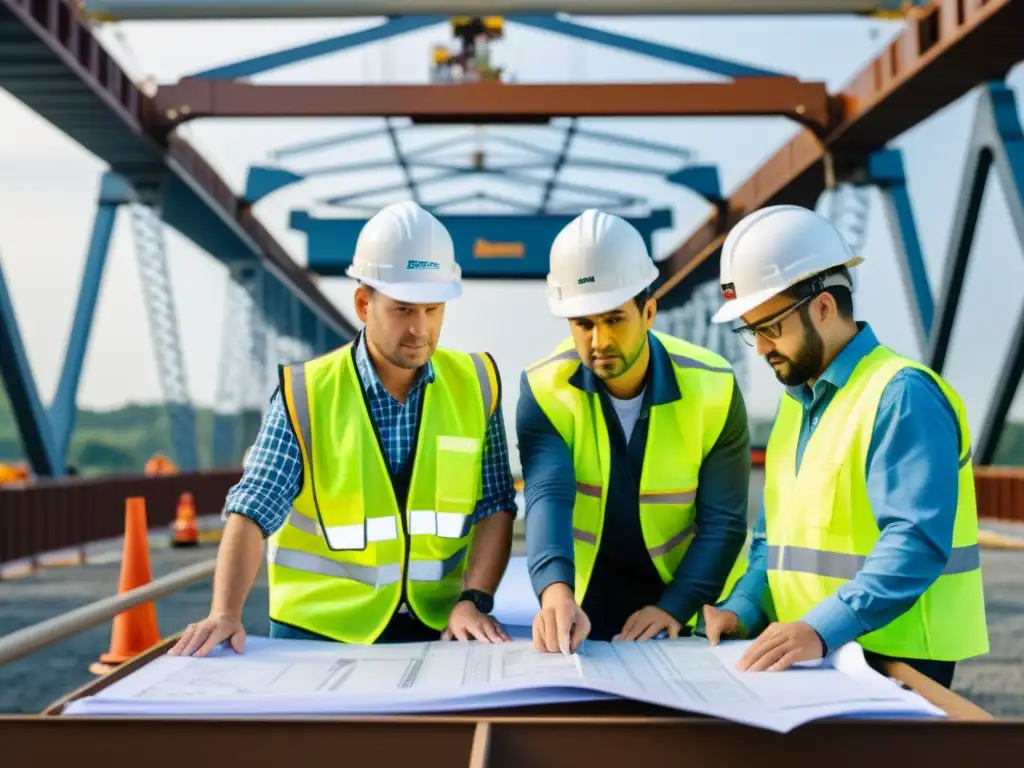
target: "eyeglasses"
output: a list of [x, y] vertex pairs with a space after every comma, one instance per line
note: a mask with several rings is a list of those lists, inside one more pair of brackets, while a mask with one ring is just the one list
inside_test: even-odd
[[817, 295], [815, 294], [803, 298], [776, 314], [753, 325], [741, 326], [732, 330], [739, 334], [745, 343], [754, 347], [756, 343], [756, 336], [760, 335], [769, 341], [774, 341], [780, 338], [782, 334], [782, 324], [787, 317], [797, 310], [811, 301]]

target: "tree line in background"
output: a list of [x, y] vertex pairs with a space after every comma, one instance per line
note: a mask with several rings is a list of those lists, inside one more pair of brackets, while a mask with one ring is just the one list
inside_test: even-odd
[[[80, 410], [69, 450], [68, 464], [84, 477], [118, 474], [138, 474], [142, 472], [147, 460], [155, 453], [171, 454], [169, 421], [166, 409], [158, 405], [130, 405], [119, 409], [108, 411]], [[5, 393], [0, 388], [0, 464], [24, 461], [24, 454], [14, 419]], [[994, 464], [1024, 467], [1024, 423], [1011, 423], [1006, 426]], [[201, 408], [196, 411], [197, 450], [201, 468], [210, 468], [212, 460], [213, 410]], [[761, 447], [766, 443], [771, 427], [771, 421], [752, 419], [750, 424], [752, 443]]]

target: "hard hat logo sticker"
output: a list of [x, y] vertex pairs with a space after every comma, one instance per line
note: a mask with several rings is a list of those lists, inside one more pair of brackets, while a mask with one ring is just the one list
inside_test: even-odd
[[595, 283], [595, 276], [591, 275], [591, 276], [582, 277], [577, 279], [577, 284], [581, 285], [589, 283]]
[[440, 262], [420, 260], [409, 260], [407, 263], [407, 270], [440, 270]]

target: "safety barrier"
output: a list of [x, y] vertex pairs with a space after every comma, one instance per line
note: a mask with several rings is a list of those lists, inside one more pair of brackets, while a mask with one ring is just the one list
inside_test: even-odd
[[975, 468], [977, 503], [979, 516], [985, 518], [1024, 523], [1024, 468], [987, 466]]
[[213, 558], [185, 567], [140, 587], [94, 602], [10, 634], [0, 637], [0, 666], [35, 652], [47, 646], [108, 621], [138, 605], [165, 597], [197, 582], [208, 579], [213, 575], [216, 561]]
[[0, 489], [0, 563], [36, 557], [44, 553], [77, 548], [89, 543], [123, 536], [125, 498], [145, 497], [150, 531], [174, 521], [180, 494], [187, 492], [193, 495], [197, 516], [218, 515], [228, 491], [240, 478], [241, 469], [233, 469], [155, 477], [134, 476], [40, 481], [26, 486]]
[[[198, 517], [220, 513], [227, 492], [240, 478], [240, 470], [215, 471], [147, 478], [141, 476], [43, 481], [26, 486], [0, 489], [0, 563], [34, 557], [43, 553], [80, 547], [90, 542], [119, 537], [123, 531], [124, 498], [142, 495], [146, 500], [150, 529], [173, 522], [181, 492], [193, 493]], [[989, 519], [1024, 522], [1024, 468], [996, 467], [975, 467], [979, 516]]]

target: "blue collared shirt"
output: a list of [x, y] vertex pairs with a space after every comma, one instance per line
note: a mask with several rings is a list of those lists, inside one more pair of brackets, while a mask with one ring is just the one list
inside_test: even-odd
[[[952, 407], [930, 375], [915, 369], [903, 369], [888, 383], [880, 400], [867, 457], [867, 491], [881, 535], [857, 576], [807, 613], [802, 619], [816, 630], [830, 651], [866, 633], [879, 629], [906, 611], [941, 573], [950, 554], [958, 494], [958, 476], [961, 451], [959, 425]], [[880, 343], [868, 323], [858, 323], [859, 332], [839, 353], [811, 389], [806, 385], [787, 388], [787, 393], [804, 407], [796, 459], [799, 468], [806, 444], [835, 393], [847, 383], [857, 363]], [[758, 634], [774, 614], [767, 578], [764, 500], [753, 535], [748, 569], [722, 607], [737, 614], [748, 637]]]
[[[639, 480], [645, 456], [650, 409], [675, 402], [682, 397], [667, 350], [653, 334], [648, 334], [651, 352], [641, 411], [628, 444], [603, 382], [581, 363], [570, 379], [570, 385], [599, 396], [609, 433], [611, 468], [602, 539], [583, 606], [592, 622], [592, 638], [605, 639], [620, 631], [630, 613], [654, 603], [684, 623], [702, 604], [715, 602], [746, 536], [746, 512], [751, 458], [746, 410], [739, 387], [734, 387], [731, 406], [722, 434], [699, 468], [696, 520], [699, 531], [667, 586], [662, 582], [648, 554], [639, 523]], [[576, 496], [575, 473], [572, 452], [536, 402], [524, 371], [517, 411], [517, 434], [525, 484], [525, 509], [528, 567], [537, 596], [551, 583], [575, 584], [572, 514]]]
[[[284, 522], [301, 488], [302, 466], [301, 452], [290, 424], [280, 391], [276, 390], [273, 395], [240, 480], [227, 494], [224, 512], [243, 514], [258, 524], [266, 537], [272, 535]], [[364, 334], [360, 333], [355, 346], [355, 360], [366, 392], [372, 418], [379, 430], [387, 461], [393, 472], [402, 465], [412, 448], [420, 399], [426, 388], [434, 379], [434, 370], [430, 361], [420, 369], [404, 405], [396, 399], [382, 385], [366, 349]], [[498, 511], [516, 512], [515, 488], [510, 468], [502, 408], [500, 401], [487, 426], [485, 450], [482, 464], [483, 495], [474, 512], [474, 524]]]

